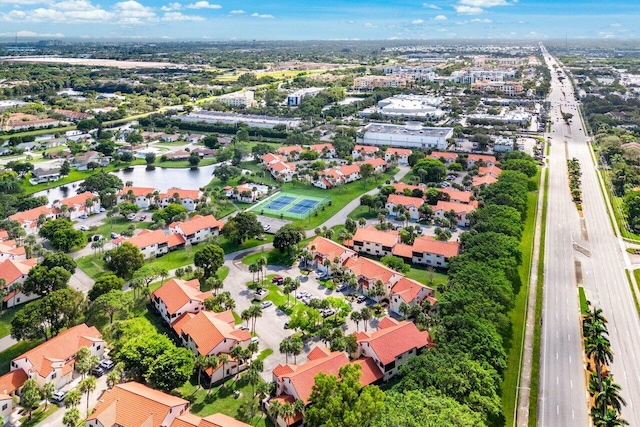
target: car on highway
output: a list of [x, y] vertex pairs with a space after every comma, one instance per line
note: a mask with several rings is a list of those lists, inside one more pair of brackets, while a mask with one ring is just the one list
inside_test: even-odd
[[274, 304], [270, 301], [265, 301], [260, 304], [260, 305], [262, 309], [264, 309], [269, 307]]

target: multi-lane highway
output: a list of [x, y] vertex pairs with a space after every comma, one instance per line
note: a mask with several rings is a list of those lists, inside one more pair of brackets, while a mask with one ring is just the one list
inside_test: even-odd
[[[635, 351], [640, 351], [640, 324], [625, 273], [625, 254], [611, 227], [607, 214], [605, 200], [600, 190], [586, 135], [579, 117], [578, 107], [571, 84], [554, 58], [543, 47], [543, 53], [552, 75], [552, 90], [550, 94], [552, 127], [550, 135], [552, 144], [549, 160], [549, 184], [544, 281], [538, 421], [541, 426], [585, 426], [589, 424], [588, 404], [581, 338], [577, 284], [583, 285], [591, 302], [602, 309], [609, 322], [609, 330], [614, 359], [611, 369], [616, 381], [622, 386], [627, 405], [621, 413], [631, 426], [640, 426], [640, 369]], [[566, 160], [575, 156], [582, 166], [583, 220], [579, 215], [569, 193]], [[570, 124], [565, 124], [561, 112], [574, 114]]]

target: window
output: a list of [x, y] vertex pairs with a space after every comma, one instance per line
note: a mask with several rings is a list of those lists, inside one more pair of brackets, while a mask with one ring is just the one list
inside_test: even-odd
[[55, 379], [57, 377], [57, 373], [55, 372], [53, 372], [51, 376], [51, 379]]
[[100, 350], [101, 349], [101, 345], [98, 345], [96, 348], [96, 350]]
[[8, 408], [8, 404], [4, 404], [2, 407], [2, 411], [6, 410]]

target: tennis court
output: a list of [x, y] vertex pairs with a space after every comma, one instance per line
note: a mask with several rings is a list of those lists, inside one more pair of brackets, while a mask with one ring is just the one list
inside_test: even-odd
[[310, 196], [286, 193], [284, 194], [281, 193], [272, 199], [269, 199], [254, 208], [253, 211], [260, 214], [291, 218], [296, 219], [306, 219], [319, 209], [321, 209], [330, 202], [330, 196], [323, 199]]

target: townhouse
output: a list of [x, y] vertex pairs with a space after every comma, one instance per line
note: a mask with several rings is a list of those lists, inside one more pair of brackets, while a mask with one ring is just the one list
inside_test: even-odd
[[37, 234], [38, 223], [41, 219], [55, 219], [56, 215], [53, 209], [46, 206], [40, 206], [32, 209], [14, 214], [8, 217], [11, 221], [17, 221], [25, 231], [27, 235]]
[[[96, 214], [100, 212], [101, 206], [100, 199], [98, 195], [87, 191], [77, 195], [54, 202], [53, 206], [59, 213], [59, 215], [66, 217], [72, 220], [76, 219], [84, 215]], [[66, 209], [62, 207], [66, 205]]]
[[453, 163], [457, 162], [459, 156], [457, 153], [449, 152], [437, 151], [433, 151], [429, 156], [430, 158], [442, 161], [446, 166], [447, 166]]
[[494, 178], [498, 178], [502, 171], [498, 166], [493, 165], [490, 165], [486, 166], [482, 166], [478, 168], [478, 173], [480, 176], [489, 175], [493, 176]]
[[286, 162], [286, 157], [282, 155], [278, 154], [271, 153], [267, 153], [261, 157], [262, 162], [267, 166], [277, 162]]
[[33, 184], [56, 181], [60, 179], [61, 175], [60, 172], [60, 168], [45, 169], [41, 168], [37, 168], [31, 172], [31, 176], [30, 181]]
[[156, 230], [152, 231], [144, 229], [136, 236], [129, 238], [120, 237], [113, 240], [113, 244], [118, 246], [125, 242], [127, 242], [139, 248], [145, 259], [150, 259], [154, 257], [159, 257], [167, 253], [185, 247], [185, 239], [179, 234], [175, 234], [165, 235], [164, 230]]
[[472, 182], [472, 186], [475, 187], [480, 187], [492, 184], [498, 181], [499, 180], [495, 177], [491, 175], [487, 174], [488, 175], [478, 176], [474, 176]]
[[40, 129], [50, 127], [56, 127], [60, 125], [60, 120], [48, 119], [39, 119], [23, 121], [10, 123], [6, 126], [5, 125], [5, 130], [12, 131], [21, 131], [35, 129]]
[[291, 182], [296, 171], [296, 167], [292, 164], [280, 161], [275, 161], [277, 162], [270, 163], [267, 167], [271, 174], [275, 179], [281, 179], [285, 182]]
[[99, 167], [105, 167], [109, 165], [110, 161], [110, 157], [106, 157], [101, 153], [94, 151], [89, 151], [79, 155], [74, 156], [71, 162], [71, 166], [76, 168], [79, 171], [83, 171], [89, 169], [90, 164], [95, 164]]
[[117, 204], [121, 203], [125, 201], [130, 202], [135, 204], [142, 209], [146, 209], [149, 208], [153, 200], [155, 194], [157, 194], [156, 189], [147, 187], [125, 187], [117, 193]]
[[404, 321], [398, 321], [387, 317], [380, 320], [377, 332], [366, 332], [360, 331], [354, 333], [357, 341], [357, 350], [354, 357], [369, 357], [374, 360], [376, 364], [383, 374], [383, 380], [387, 381], [395, 376], [403, 365], [412, 357], [433, 346], [433, 342], [428, 332], [419, 330], [412, 322]]
[[383, 172], [387, 170], [388, 168], [388, 164], [384, 159], [380, 158], [374, 158], [372, 159], [368, 159], [362, 162], [359, 162], [358, 165], [366, 164], [370, 164], [376, 172]]
[[70, 328], [18, 357], [13, 359], [10, 366], [11, 371], [23, 370], [28, 378], [34, 379], [40, 388], [47, 382], [52, 382], [57, 390], [72, 381], [76, 354], [83, 347], [87, 347], [90, 351], [92, 356], [102, 357], [105, 347], [105, 343], [100, 333], [94, 326], [90, 327], [84, 323]]
[[467, 158], [468, 168], [472, 168], [475, 164], [479, 162], [487, 166], [494, 166], [497, 162], [495, 156], [475, 154], [469, 154]]
[[419, 220], [420, 216], [420, 209], [425, 203], [424, 199], [416, 197], [393, 194], [389, 194], [385, 207], [391, 216], [397, 216], [397, 206], [403, 206], [409, 213], [411, 219], [415, 221]]
[[407, 184], [400, 182], [390, 184], [395, 188], [395, 194], [399, 195], [403, 195], [407, 196], [412, 194], [413, 198], [414, 190], [418, 190], [424, 194], [428, 188], [425, 184], [413, 185]]
[[367, 295], [370, 289], [374, 288], [378, 282], [382, 283], [384, 290], [384, 295], [372, 298], [378, 302], [384, 299], [388, 299], [392, 287], [404, 276], [380, 263], [364, 257], [360, 257], [356, 259], [350, 258], [344, 264], [346, 269], [356, 276], [358, 284], [361, 289], [363, 294]]
[[319, 179], [313, 182], [314, 186], [324, 189], [329, 189], [338, 184], [346, 184], [360, 179], [360, 166], [355, 164], [351, 165], [338, 166], [333, 168], [329, 168], [319, 173]]
[[387, 148], [384, 154], [384, 160], [388, 162], [397, 161], [401, 165], [408, 165], [409, 157], [412, 153], [412, 151], [408, 149], [396, 148]]
[[403, 302], [411, 306], [421, 305], [427, 299], [431, 305], [435, 304], [435, 291], [431, 288], [409, 278], [403, 277], [392, 288], [389, 299], [389, 306], [390, 310], [400, 316], [405, 315], [401, 309], [401, 305]]
[[399, 233], [395, 230], [386, 232], [385, 231], [378, 230], [373, 224], [365, 227], [357, 229], [351, 241], [345, 242], [347, 246], [353, 247], [354, 250], [358, 252], [383, 257], [381, 256], [391, 255], [395, 245], [399, 243]]
[[197, 203], [203, 199], [203, 195], [202, 191], [198, 190], [171, 188], [164, 193], [159, 194], [160, 206], [164, 208], [172, 203], [176, 203], [180, 204], [190, 212], [194, 211]]
[[198, 313], [204, 309], [204, 300], [212, 296], [212, 292], [201, 292], [199, 280], [195, 279], [188, 281], [172, 278], [165, 283], [150, 296], [155, 308], [167, 324], [171, 325], [186, 313]]
[[400, 243], [393, 248], [392, 254], [402, 258], [406, 261], [416, 264], [420, 264], [440, 268], [447, 268], [449, 259], [454, 256], [460, 254], [460, 244], [457, 242], [445, 242], [437, 240], [430, 236], [423, 236], [415, 239], [413, 245], [407, 245]]
[[36, 294], [27, 294], [22, 292], [20, 284], [24, 283], [30, 270], [37, 264], [37, 258], [18, 260], [8, 259], [0, 263], [0, 278], [4, 279], [4, 283], [3, 289], [7, 291], [2, 302], [5, 307], [10, 308], [36, 299], [40, 296]]
[[252, 339], [249, 330], [235, 329], [235, 320], [231, 311], [227, 311], [219, 313], [208, 311], [200, 311], [196, 313], [186, 312], [173, 323], [172, 327], [184, 346], [196, 355], [206, 356], [224, 354], [228, 355], [230, 360], [228, 363], [221, 363], [214, 368], [207, 368], [206, 373], [210, 383], [216, 383], [247, 368], [247, 362], [233, 359], [230, 355], [234, 347], [239, 346], [246, 349]]
[[294, 145], [292, 146], [281, 146], [276, 150], [276, 154], [278, 154], [284, 156], [293, 160], [298, 160], [300, 154], [305, 150], [299, 145]]
[[361, 160], [372, 159], [376, 157], [379, 151], [379, 147], [373, 146], [355, 145], [352, 151], [351, 155], [354, 160]]
[[64, 116], [67, 121], [77, 122], [81, 120], [89, 119], [93, 119], [95, 116], [92, 114], [61, 109], [54, 109], [55, 113], [59, 114]]
[[233, 198], [241, 202], [248, 203], [252, 203], [269, 193], [269, 187], [265, 185], [252, 183], [246, 183], [236, 186], [238, 187], [226, 186], [223, 189], [224, 193], [227, 198]]
[[467, 216], [476, 209], [478, 205], [478, 201], [473, 201], [467, 204], [463, 203], [449, 202], [440, 200], [433, 209], [435, 217], [442, 219], [447, 219], [447, 213], [454, 211], [458, 227], [470, 227], [470, 220]]
[[448, 187], [444, 187], [442, 188], [438, 188], [438, 191], [444, 195], [446, 195], [444, 199], [448, 198], [448, 201], [458, 203], [468, 204], [472, 202], [473, 193], [469, 191], [464, 191], [458, 190]]
[[187, 244], [196, 244], [212, 237], [218, 236], [223, 226], [222, 222], [218, 220], [212, 215], [203, 216], [199, 215], [196, 215], [187, 221], [181, 222], [174, 222], [169, 225], [169, 229], [171, 233], [181, 235]]
[[329, 239], [319, 236], [318, 236], [308, 244], [306, 248], [310, 251], [313, 257], [313, 267], [318, 270], [326, 272], [328, 268], [324, 266], [325, 261], [334, 262], [335, 259], [338, 259], [340, 264], [344, 264], [347, 259], [357, 258], [357, 254], [356, 252]]
[[15, 240], [0, 240], [0, 263], [1, 263], [7, 260], [22, 261], [26, 259], [26, 250], [24, 246], [19, 246]]
[[309, 146], [309, 150], [317, 153], [321, 157], [332, 158], [336, 158], [336, 151], [334, 146], [330, 143], [325, 143], [323, 144], [313, 144]]

